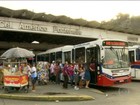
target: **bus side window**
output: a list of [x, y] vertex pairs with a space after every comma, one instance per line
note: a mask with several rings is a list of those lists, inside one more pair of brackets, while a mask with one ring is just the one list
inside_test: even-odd
[[72, 62], [71, 61], [71, 52], [69, 50], [68, 52], [64, 52], [64, 61]]
[[140, 60], [140, 49], [136, 49], [136, 60]]
[[134, 51], [129, 51], [129, 55], [130, 61], [131, 63], [135, 61], [134, 58]]
[[76, 62], [83, 63], [85, 62], [85, 48], [83, 47], [81, 48], [79, 48], [75, 49], [75, 56], [76, 54], [75, 58]]
[[87, 62], [90, 62], [97, 57], [94, 56], [96, 55], [95, 50], [95, 48], [89, 48], [86, 50]]

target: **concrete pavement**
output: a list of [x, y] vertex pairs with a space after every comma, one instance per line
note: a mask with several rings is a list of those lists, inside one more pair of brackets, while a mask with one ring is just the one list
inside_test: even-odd
[[0, 98], [12, 99], [21, 100], [28, 100], [45, 101], [81, 101], [92, 100], [96, 99], [92, 96], [87, 93], [93, 91], [97, 93], [104, 94], [100, 91], [92, 88], [87, 89], [83, 88], [78, 90], [75, 90], [72, 86], [68, 86], [68, 89], [64, 89], [63, 90], [62, 85], [52, 84], [54, 83], [49, 83], [46, 85], [40, 85], [42, 86], [36, 85], [36, 91], [34, 92], [31, 91], [31, 86], [30, 88], [28, 92], [28, 93], [23, 92], [25, 91], [12, 91], [9, 93], [7, 93], [3, 90], [5, 89], [0, 89]]

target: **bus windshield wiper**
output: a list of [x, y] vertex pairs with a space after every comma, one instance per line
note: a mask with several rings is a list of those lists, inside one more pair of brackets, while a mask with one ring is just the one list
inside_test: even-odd
[[118, 62], [119, 60], [119, 56], [117, 52], [118, 51], [114, 51], [116, 50], [112, 47], [110, 47], [111, 51], [116, 55]]

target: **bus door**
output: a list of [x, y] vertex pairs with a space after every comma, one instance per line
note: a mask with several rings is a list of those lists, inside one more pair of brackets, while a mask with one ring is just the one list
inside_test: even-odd
[[97, 67], [97, 63], [99, 60], [99, 48], [97, 47], [93, 47], [91, 48], [87, 48], [86, 51], [86, 58], [87, 56], [86, 60], [87, 58], [87, 63], [91, 64], [91, 62], [93, 66], [94, 65], [95, 69], [94, 73], [93, 71], [90, 71], [91, 78], [90, 83], [92, 84], [96, 84], [97, 82], [97, 71], [98, 73]]

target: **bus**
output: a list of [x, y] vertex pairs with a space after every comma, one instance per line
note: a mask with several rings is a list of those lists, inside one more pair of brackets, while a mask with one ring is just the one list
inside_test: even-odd
[[140, 80], [140, 45], [133, 45], [135, 46], [130, 46], [129, 49], [129, 55], [131, 67], [131, 75], [133, 80]]
[[62, 63], [63, 64], [64, 64], [66, 60], [67, 61], [71, 63], [72, 63], [72, 52], [73, 46], [71, 45], [66, 45], [64, 46], [55, 48], [47, 50], [48, 51], [42, 52], [37, 54], [37, 61], [47, 61], [51, 63], [53, 61], [58, 61]]
[[[88, 42], [75, 45], [63, 46], [61, 47], [48, 50], [48, 53], [45, 53], [51, 55], [51, 53], [54, 53], [54, 58], [53, 56], [49, 56], [51, 60], [58, 60], [57, 58], [63, 62], [61, 63], [65, 63], [65, 61], [69, 61], [71, 63], [80, 63], [78, 64], [85, 63], [90, 63], [94, 58], [95, 60], [95, 67], [96, 69], [93, 75], [91, 71], [91, 77], [90, 84], [92, 84], [100, 86], [112, 86], [118, 84], [128, 83], [131, 82], [130, 69], [129, 61], [128, 48], [128, 44], [126, 41], [113, 39], [99, 39], [97, 40]], [[56, 56], [59, 55], [59, 57]], [[64, 50], [67, 49], [66, 51]]]

